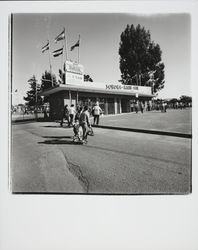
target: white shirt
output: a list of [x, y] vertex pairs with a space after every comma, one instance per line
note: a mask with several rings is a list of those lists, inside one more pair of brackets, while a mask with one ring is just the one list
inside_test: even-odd
[[75, 112], [75, 108], [74, 107], [70, 107], [69, 110], [69, 114], [73, 114], [74, 116]]
[[98, 106], [94, 106], [93, 111], [94, 109], [94, 115], [100, 115], [100, 112], [102, 112], [101, 108]]

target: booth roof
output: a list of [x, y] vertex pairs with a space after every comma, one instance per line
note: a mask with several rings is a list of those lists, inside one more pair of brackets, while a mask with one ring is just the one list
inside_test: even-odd
[[[117, 95], [132, 96], [136, 96], [136, 94], [137, 92], [139, 96], [144, 97], [149, 97], [151, 98], [155, 95], [150, 94], [140, 93], [139, 91], [133, 92], [128, 90], [109, 89], [99, 88], [97, 83], [96, 87], [93, 82], [91, 87], [91, 84], [87, 84], [79, 85], [61, 84], [57, 86], [53, 87], [39, 93], [40, 96], [49, 96], [56, 93], [63, 91], [71, 91], [84, 92], [91, 93], [104, 94]], [[117, 84], [115, 85], [119, 85], [121, 84]]]

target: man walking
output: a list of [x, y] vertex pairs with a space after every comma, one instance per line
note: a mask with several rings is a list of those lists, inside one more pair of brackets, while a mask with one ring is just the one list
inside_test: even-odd
[[87, 138], [89, 127], [91, 126], [90, 123], [88, 108], [88, 106], [85, 106], [83, 111], [80, 115], [79, 121], [79, 125], [82, 127], [83, 133], [83, 139], [82, 137], [83, 143], [87, 143]]
[[95, 107], [94, 105], [92, 112], [93, 110], [94, 121], [94, 125], [97, 124], [98, 126], [99, 122], [99, 117], [102, 112], [102, 109], [100, 107], [98, 102], [96, 102]]
[[69, 128], [72, 124], [73, 126], [74, 117], [75, 113], [75, 109], [74, 104], [71, 104], [70, 108], [69, 109]]
[[64, 108], [61, 121], [60, 124], [61, 128], [63, 125], [64, 117], [67, 121], [69, 127], [69, 112], [68, 105], [65, 105]]

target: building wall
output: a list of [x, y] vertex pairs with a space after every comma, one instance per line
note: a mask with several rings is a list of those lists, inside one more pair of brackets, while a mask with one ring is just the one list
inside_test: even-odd
[[[64, 106], [67, 104], [69, 107], [72, 103], [76, 108], [77, 104], [82, 105], [88, 105], [91, 109], [97, 100], [98, 101], [100, 106], [102, 109], [104, 114], [118, 114], [127, 112], [131, 112], [131, 103], [134, 98], [125, 96], [114, 96], [107, 94], [108, 95], [93, 93], [88, 93], [82, 92], [70, 91], [66, 90], [68, 91], [62, 91], [58, 93], [50, 95], [50, 118], [53, 120], [59, 120], [62, 118], [63, 114]], [[144, 101], [147, 99], [145, 98], [139, 98], [139, 100]]]
[[122, 113], [130, 112], [130, 99], [128, 98], [122, 98], [121, 101], [121, 105]]
[[52, 120], [56, 120], [57, 118], [57, 120], [62, 118], [64, 106], [64, 97], [65, 99], [67, 94], [67, 98], [68, 100], [68, 96], [67, 93], [63, 92], [59, 92], [61, 93], [58, 93], [51, 95], [49, 99], [50, 107], [50, 117]]

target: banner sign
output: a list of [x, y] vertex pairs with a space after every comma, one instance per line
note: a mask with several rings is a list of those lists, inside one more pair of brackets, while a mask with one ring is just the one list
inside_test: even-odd
[[70, 61], [66, 61], [66, 84], [79, 85], [79, 84], [82, 85], [84, 81], [84, 67], [80, 64], [75, 63], [75, 62]]
[[72, 73], [83, 75], [84, 73], [84, 67], [80, 64], [70, 61], [66, 61], [66, 71]]
[[106, 84], [106, 90], [114, 90], [127, 91], [131, 91], [133, 93], [151, 94], [151, 87], [145, 86], [128, 85], [117, 84]]
[[66, 72], [66, 84], [79, 85], [79, 84], [82, 85], [84, 81], [84, 75], [74, 73], [68, 72]]

